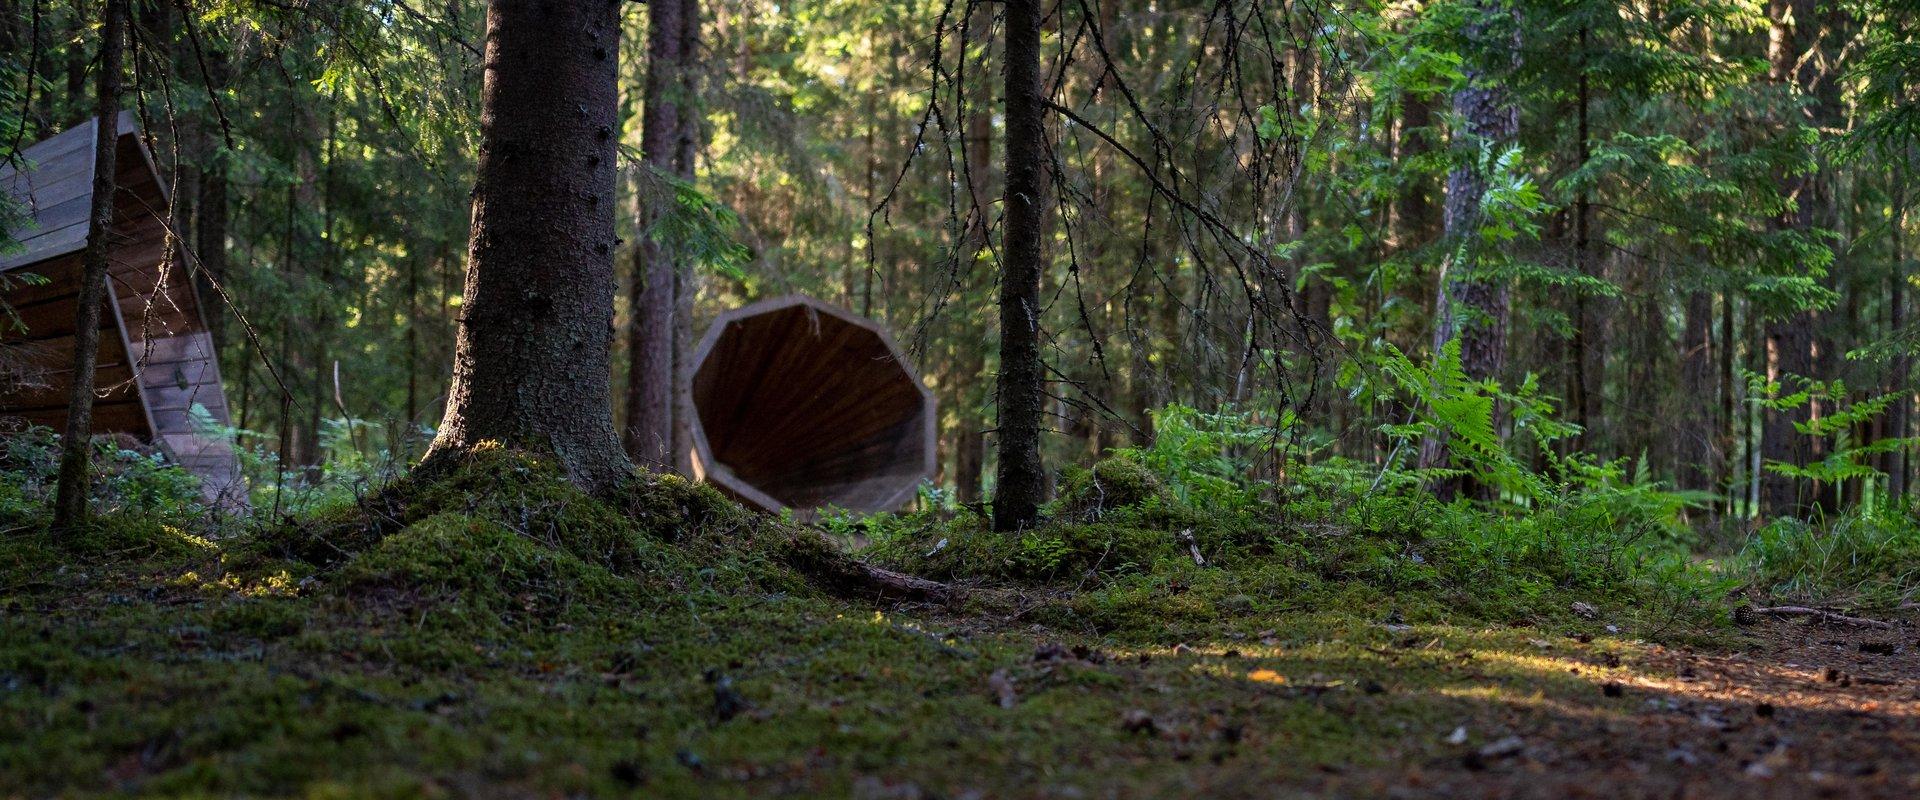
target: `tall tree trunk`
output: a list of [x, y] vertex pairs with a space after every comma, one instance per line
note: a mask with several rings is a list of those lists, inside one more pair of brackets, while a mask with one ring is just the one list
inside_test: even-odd
[[619, 5], [615, 3], [541, 3], [528, 0], [489, 0], [487, 16], [481, 131], [466, 279], [447, 413], [421, 469], [439, 469], [486, 442], [553, 454], [573, 482], [593, 491], [611, 488], [632, 469], [612, 426], [609, 368], [615, 283], [613, 267]]
[[643, 90], [642, 167], [655, 173], [640, 175], [641, 191], [636, 192], [639, 239], [633, 252], [633, 281], [629, 290], [633, 324], [629, 332], [629, 383], [627, 391], [625, 444], [628, 453], [641, 467], [660, 472], [672, 471], [676, 462], [673, 451], [675, 286], [674, 254], [655, 239], [650, 230], [664, 212], [654, 204], [662, 200], [647, 189], [662, 176], [678, 175], [674, 163], [683, 131], [680, 116], [680, 93], [676, 80], [685, 34], [681, 20], [683, 8], [678, 0], [661, 0], [649, 4], [647, 73]]
[[[203, 120], [196, 123], [202, 145], [195, 227], [195, 250], [198, 268], [196, 275], [203, 304], [203, 311], [216, 352], [220, 352], [225, 341], [227, 308], [218, 287], [224, 288], [228, 267], [226, 244], [228, 233], [228, 156], [223, 138], [211, 135], [210, 128], [213, 123]], [[210, 94], [224, 91], [228, 78], [227, 57], [223, 50], [211, 49], [206, 54], [205, 80]]]
[[[1438, 232], [1431, 180], [1418, 175], [1395, 204], [1395, 245], [1404, 252], [1416, 250], [1430, 244]], [[1433, 142], [1438, 135], [1433, 127], [1433, 98], [1409, 95], [1404, 100], [1397, 147], [1399, 161], [1410, 162], [1423, 158], [1433, 150]]]
[[1043, 254], [1042, 229], [1047, 176], [1044, 114], [1045, 106], [1040, 79], [1041, 3], [1037, 0], [1006, 0], [1005, 111], [1007, 141], [1004, 206], [1004, 254], [999, 301], [1000, 333], [1000, 372], [997, 391], [998, 465], [993, 515], [995, 529], [1005, 531], [1029, 527], [1036, 523], [1046, 487], [1039, 449], [1045, 394], [1045, 381], [1039, 345], [1039, 291]]
[[[1597, 405], [1596, 375], [1590, 374], [1590, 349], [1589, 323], [1594, 322], [1590, 301], [1584, 289], [1574, 292], [1571, 319], [1573, 329], [1567, 351], [1568, 378], [1566, 403], [1570, 420], [1582, 430], [1568, 442], [1569, 449], [1579, 449], [1589, 444], [1588, 432], [1594, 422], [1593, 413]], [[1577, 162], [1583, 169], [1591, 159], [1590, 111], [1591, 107], [1590, 81], [1585, 59], [1590, 37], [1589, 29], [1582, 27], [1578, 37], [1581, 59], [1581, 70], [1577, 83]], [[1574, 211], [1574, 243], [1573, 256], [1575, 271], [1583, 276], [1591, 275], [1593, 270], [1591, 239], [1592, 208], [1590, 191], [1582, 187], [1576, 199]]]
[[91, 475], [91, 429], [98, 349], [103, 307], [108, 301], [107, 282], [114, 214], [116, 159], [123, 54], [126, 44], [127, 0], [106, 0], [103, 8], [96, 101], [95, 158], [87, 244], [82, 257], [83, 264], [76, 311], [72, 381], [55, 496], [53, 526], [56, 531], [71, 531], [85, 525], [88, 516]]
[[[977, 82], [972, 88], [965, 122], [967, 179], [969, 195], [968, 223], [964, 251], [956, 268], [963, 270], [956, 284], [962, 295], [961, 309], [972, 309], [972, 294], [980, 290], [979, 271], [989, 244], [993, 125], [993, 94], [989, 71], [983, 69], [972, 70]], [[985, 397], [980, 390], [986, 365], [987, 325], [974, 314], [963, 311], [958, 315], [963, 332], [956, 360], [957, 384], [955, 395], [957, 428], [953, 463], [956, 500], [962, 505], [978, 504], [983, 498], [983, 473], [985, 466]], [[977, 37], [983, 53], [990, 51], [993, 10], [984, 4], [975, 7], [973, 19], [969, 21], [969, 35]]]
[[1681, 427], [1674, 456], [1679, 470], [1679, 486], [1687, 490], [1708, 491], [1713, 490], [1719, 456], [1716, 451], [1717, 431], [1712, 406], [1704, 401], [1713, 395], [1712, 295], [1703, 290], [1694, 290], [1686, 297], [1680, 349], [1683, 401], [1688, 419]]
[[1717, 440], [1722, 459], [1718, 480], [1727, 489], [1721, 514], [1725, 517], [1732, 517], [1738, 503], [1738, 486], [1735, 479], [1740, 469], [1737, 462], [1738, 417], [1736, 413], [1736, 399], [1735, 354], [1739, 340], [1735, 325], [1734, 296], [1728, 291], [1720, 295], [1719, 380], [1720, 413], [1721, 417]]
[[[1287, 209], [1286, 231], [1297, 250], [1293, 265], [1293, 277], [1298, 283], [1297, 312], [1319, 329], [1309, 340], [1309, 346], [1316, 346], [1320, 337], [1331, 337], [1331, 287], [1324, 276], [1302, 274], [1311, 261], [1311, 255], [1303, 243], [1310, 228], [1310, 202], [1306, 193], [1309, 187], [1305, 167], [1305, 153], [1309, 143], [1302, 141], [1297, 144], [1300, 155], [1299, 166], [1292, 172], [1291, 207]], [[1318, 106], [1315, 51], [1320, 44], [1309, 23], [1302, 19], [1299, 24], [1306, 28], [1293, 33], [1294, 43], [1287, 48], [1290, 76], [1289, 98], [1294, 110]], [[1328, 411], [1329, 400], [1322, 394], [1318, 399], [1316, 411], [1323, 415]]]
[[[1466, 25], [1466, 36], [1489, 51], [1485, 58], [1470, 58], [1463, 85], [1453, 96], [1453, 109], [1466, 128], [1455, 137], [1468, 147], [1472, 162], [1455, 167], [1448, 175], [1443, 213], [1444, 233], [1451, 249], [1464, 255], [1466, 263], [1450, 263], [1441, 279], [1436, 303], [1434, 343], [1436, 354], [1449, 340], [1459, 339], [1462, 365], [1467, 375], [1480, 379], [1499, 378], [1504, 366], [1511, 294], [1507, 282], [1477, 274], [1475, 247], [1488, 180], [1478, 154], [1483, 145], [1497, 149], [1513, 141], [1518, 133], [1518, 110], [1501, 80], [1519, 63], [1518, 9], [1502, 0], [1478, 0], [1474, 5], [1475, 18]], [[1445, 436], [1430, 436], [1422, 445], [1420, 463], [1426, 467], [1445, 463]], [[1444, 481], [1434, 488], [1443, 499], [1450, 499], [1461, 490], [1473, 488], [1466, 482]], [[1503, 28], [1502, 21], [1512, 26], [1504, 42], [1490, 39]]]
[[[1766, 374], [1770, 380], [1785, 381], [1788, 377], [1813, 375], [1814, 318], [1811, 311], [1794, 311], [1767, 321], [1765, 337]], [[1810, 0], [1769, 0], [1769, 79], [1777, 83], [1798, 86], [1801, 77], [1797, 72], [1798, 60], [1808, 36], [1799, 23], [1812, 21]], [[1792, 409], [1766, 412], [1762, 421], [1761, 456], [1765, 461], [1804, 466], [1812, 459], [1808, 438], [1793, 427], [1811, 420], [1811, 409], [1804, 405]], [[1809, 230], [1813, 224], [1812, 180], [1797, 172], [1781, 176], [1781, 193], [1795, 200], [1796, 207], [1783, 213], [1771, 223], [1776, 230]], [[1805, 510], [1798, 480], [1769, 470], [1760, 473], [1761, 513], [1790, 514]]]
[[[699, 276], [691, 259], [679, 258], [675, 266], [675, 302], [673, 322], [673, 411], [671, 443], [675, 470], [683, 475], [692, 475], [692, 428], [695, 411], [692, 404], [693, 348], [692, 328], [694, 303], [699, 289]], [[696, 160], [700, 142], [700, 116], [692, 81], [693, 67], [698, 54], [701, 21], [699, 0], [679, 0], [681, 41], [674, 73], [679, 94], [679, 131], [674, 154], [674, 170], [679, 179], [692, 183], [696, 178]]]
[[[1906, 324], [1906, 288], [1907, 274], [1904, 230], [1907, 198], [1906, 177], [1900, 173], [1895, 178], [1890, 238], [1892, 263], [1888, 284], [1888, 322], [1890, 331], [1898, 335]], [[1902, 348], [1895, 351], [1888, 380], [1888, 391], [1897, 395], [1887, 414], [1887, 435], [1893, 437], [1910, 436], [1913, 393], [1910, 383], [1911, 357], [1906, 349]], [[1897, 499], [1906, 496], [1909, 471], [1910, 448], [1894, 448], [1882, 456], [1881, 470], [1888, 475], [1887, 491], [1890, 498]]]

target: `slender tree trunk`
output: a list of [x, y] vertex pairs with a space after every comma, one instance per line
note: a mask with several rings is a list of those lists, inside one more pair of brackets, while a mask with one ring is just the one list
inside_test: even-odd
[[[1310, 216], [1311, 204], [1306, 193], [1309, 188], [1303, 160], [1292, 176], [1291, 206], [1287, 211], [1286, 232], [1298, 250], [1293, 264], [1294, 278], [1299, 283], [1297, 311], [1320, 330], [1313, 337], [1331, 336], [1331, 287], [1323, 276], [1302, 274], [1311, 261], [1311, 255], [1303, 245], [1311, 225]], [[1287, 48], [1290, 74], [1290, 97], [1294, 109], [1318, 106], [1315, 52], [1320, 43], [1309, 29], [1295, 32], [1295, 44]], [[1322, 394], [1315, 410], [1324, 415], [1329, 404], [1327, 397]], [[1308, 144], [1303, 141], [1297, 145], [1302, 154], [1306, 151]]]
[[1045, 136], [1045, 106], [1040, 79], [1041, 4], [1036, 0], [1006, 0], [1005, 111], [1007, 141], [1004, 208], [1004, 259], [1000, 291], [1000, 371], [997, 393], [998, 425], [998, 466], [994, 513], [994, 529], [1007, 531], [1035, 525], [1046, 487], [1039, 449], [1045, 394], [1045, 381], [1039, 345], [1039, 290], [1043, 259], [1042, 231], [1047, 175]]
[[613, 427], [609, 392], [614, 283], [613, 265], [619, 5], [614, 3], [541, 3], [525, 0], [488, 1], [481, 131], [466, 280], [447, 413], [421, 468], [430, 472], [489, 442], [551, 454], [574, 482], [590, 490], [610, 489], [631, 472]]
[[1739, 471], [1737, 459], [1738, 419], [1736, 412], [1736, 398], [1735, 355], [1738, 339], [1735, 324], [1734, 296], [1729, 292], [1723, 292], [1720, 297], [1719, 380], [1721, 421], [1717, 436], [1718, 448], [1722, 455], [1721, 469], [1717, 478], [1726, 489], [1725, 500], [1722, 512], [1724, 517], [1733, 517], [1738, 500], [1738, 485], [1735, 479]]
[[[1907, 274], [1904, 230], [1907, 196], [1905, 175], [1896, 175], [1895, 180], [1891, 233], [1892, 267], [1888, 283], [1888, 329], [1898, 335], [1906, 325]], [[1904, 348], [1893, 355], [1888, 391], [1897, 395], [1887, 414], [1888, 435], [1894, 437], [1910, 436], [1913, 393], [1910, 384], [1911, 356]], [[1910, 448], [1902, 447], [1884, 454], [1881, 468], [1888, 476], [1888, 496], [1897, 499], [1906, 496], [1909, 471]]]
[[1682, 425], [1674, 457], [1679, 470], [1679, 486], [1684, 489], [1708, 492], [1713, 489], [1719, 455], [1716, 451], [1717, 427], [1711, 405], [1703, 401], [1713, 394], [1712, 311], [1712, 296], [1704, 290], [1695, 290], [1686, 296], [1680, 351], [1684, 409], [1689, 419]]
[[649, 5], [647, 70], [643, 92], [642, 151], [643, 169], [656, 173], [640, 175], [641, 191], [636, 192], [636, 217], [641, 232], [634, 253], [630, 302], [633, 323], [629, 333], [629, 383], [627, 391], [625, 445], [630, 456], [642, 467], [659, 472], [671, 471], [677, 463], [673, 452], [675, 285], [674, 253], [657, 241], [650, 231], [663, 212], [652, 205], [660, 199], [647, 190], [661, 176], [678, 175], [674, 164], [683, 130], [680, 118], [680, 92], [676, 81], [685, 35], [681, 20], [683, 6], [676, 0], [660, 0]]
[[55, 497], [53, 528], [58, 531], [73, 531], [87, 524], [91, 475], [91, 434], [98, 347], [104, 305], [108, 302], [107, 281], [114, 215], [116, 160], [123, 52], [126, 44], [127, 0], [106, 0], [102, 14], [96, 109], [95, 158], [87, 244], [82, 257], [83, 264], [76, 311], [72, 380]]
[[[1434, 343], [1436, 354], [1449, 340], [1459, 339], [1463, 370], [1473, 378], [1498, 378], [1504, 369], [1511, 292], [1505, 281], [1478, 276], [1474, 242], [1482, 222], [1482, 201], [1489, 184], [1478, 158], [1481, 144], [1497, 149], [1513, 141], [1518, 133], [1518, 110], [1502, 82], [1504, 73], [1519, 65], [1518, 9], [1501, 0], [1479, 0], [1475, 4], [1477, 18], [1467, 24], [1467, 35], [1487, 46], [1507, 52], [1505, 59], [1489, 56], [1484, 66], [1470, 66], [1466, 71], [1466, 85], [1454, 94], [1453, 109], [1466, 128], [1456, 137], [1468, 146], [1472, 162], [1455, 167], [1448, 175], [1442, 221], [1446, 239], [1464, 258], [1464, 263], [1451, 263], [1441, 280], [1436, 304]], [[1445, 436], [1433, 436], [1423, 441], [1420, 462], [1425, 467], [1445, 463]], [[1434, 489], [1444, 499], [1450, 499], [1461, 490], [1475, 488], [1464, 482], [1444, 481]], [[1488, 39], [1500, 29], [1501, 16], [1512, 17], [1511, 40], [1499, 44]]]
[[[1595, 420], [1592, 416], [1597, 393], [1593, 386], [1593, 375], [1589, 374], [1589, 323], [1593, 321], [1588, 298], [1584, 290], [1574, 291], [1572, 317], [1573, 332], [1568, 345], [1567, 356], [1570, 377], [1567, 383], [1567, 405], [1570, 421], [1582, 428], [1568, 443], [1569, 449], [1579, 449], [1589, 444], [1588, 430]], [[1591, 159], [1590, 113], [1591, 101], [1590, 83], [1585, 58], [1590, 35], [1584, 26], [1579, 33], [1578, 42], [1581, 55], [1581, 70], [1577, 84], [1577, 161], [1583, 168]], [[1582, 188], [1576, 199], [1574, 211], [1575, 240], [1573, 254], [1575, 270], [1582, 276], [1592, 275], [1593, 266], [1591, 239], [1591, 198], [1589, 190]]]
[[[221, 351], [226, 339], [226, 305], [217, 286], [224, 287], [228, 269], [226, 246], [229, 225], [228, 192], [228, 156], [223, 138], [211, 134], [210, 127], [215, 124], [202, 120], [197, 124], [202, 145], [195, 228], [195, 249], [199, 270], [196, 274], [203, 306], [203, 310], [216, 353]], [[226, 53], [214, 50], [206, 53], [206, 78], [208, 92], [222, 92], [228, 79]]]
[[[672, 450], [675, 469], [682, 475], [692, 475], [692, 428], [695, 411], [692, 404], [693, 348], [692, 324], [694, 303], [699, 290], [699, 276], [692, 261], [680, 257], [675, 265], [675, 305], [673, 321], [673, 391]], [[701, 20], [699, 0], [680, 0], [680, 58], [675, 67], [676, 85], [680, 91], [679, 132], [674, 155], [674, 169], [679, 178], [690, 183], [696, 179], [696, 162], [701, 136], [700, 115], [692, 80], [694, 64], [698, 56]]]
[[[977, 315], [963, 311], [959, 315], [963, 335], [956, 361], [956, 414], [958, 429], [955, 437], [954, 478], [957, 501], [963, 505], [978, 504], [983, 498], [983, 474], [985, 466], [985, 397], [980, 390], [986, 366], [987, 325]], [[991, 214], [993, 116], [993, 94], [989, 71], [975, 68], [976, 85], [972, 87], [966, 119], [966, 163], [970, 206], [964, 253], [957, 267], [963, 271], [957, 282], [964, 309], [972, 308], [973, 294], [981, 290], [978, 277], [988, 245]], [[990, 31], [993, 13], [989, 6], [976, 6], [968, 34], [978, 37], [983, 53], [990, 51]]]

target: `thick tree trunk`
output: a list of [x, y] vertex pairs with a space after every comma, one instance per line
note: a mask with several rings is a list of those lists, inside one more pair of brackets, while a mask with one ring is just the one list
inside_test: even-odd
[[96, 101], [95, 159], [87, 243], [82, 259], [82, 272], [76, 307], [72, 381], [55, 496], [53, 528], [65, 532], [85, 525], [88, 516], [91, 475], [91, 434], [98, 347], [104, 305], [108, 302], [107, 280], [114, 214], [116, 159], [123, 54], [126, 42], [127, 0], [106, 0], [103, 8]]
[[447, 414], [421, 468], [430, 470], [488, 442], [553, 454], [571, 479], [591, 491], [610, 488], [631, 472], [613, 428], [609, 392], [614, 280], [613, 260], [619, 6], [615, 3], [539, 3], [526, 0], [489, 0], [487, 16], [481, 134], [466, 279]]
[[1038, 0], [1008, 0], [1005, 4], [1006, 46], [1004, 75], [1007, 142], [1004, 207], [1004, 254], [1000, 293], [1000, 371], [997, 393], [998, 425], [998, 464], [993, 527], [1004, 532], [1035, 525], [1046, 487], [1039, 448], [1045, 393], [1045, 381], [1039, 345], [1039, 289], [1043, 256], [1042, 229], [1046, 186], [1045, 108], [1040, 79], [1041, 6]]
[[[649, 233], [662, 211], [652, 205], [658, 198], [643, 190], [635, 194], [640, 238], [634, 250], [630, 303], [633, 317], [629, 337], [629, 383], [627, 393], [625, 445], [635, 462], [648, 469], [663, 472], [673, 470], [674, 348], [676, 273], [673, 254]], [[644, 168], [660, 175], [677, 175], [674, 163], [682, 132], [679, 103], [681, 99], [676, 78], [684, 39], [681, 4], [675, 0], [649, 3], [647, 72], [644, 87], [641, 153]], [[654, 175], [640, 175], [642, 188], [654, 183]]]
[[[1770, 321], [1766, 326], [1765, 339], [1766, 374], [1769, 379], [1780, 383], [1784, 394], [1797, 390], [1788, 377], [1811, 375], [1812, 317], [1811, 312], [1798, 312], [1783, 320]], [[1783, 411], [1768, 410], [1763, 416], [1760, 444], [1761, 457], [1765, 461], [1804, 466], [1812, 459], [1809, 438], [1794, 427], [1803, 424], [1810, 420], [1809, 407], [1803, 405]], [[1812, 497], [1802, 492], [1799, 480], [1763, 468], [1760, 476], [1760, 501], [1763, 514], [1795, 514], [1805, 509], [1804, 501], [1810, 501]]]
[[[1411, 182], [1395, 204], [1394, 241], [1401, 251], [1412, 251], [1427, 245], [1438, 235], [1432, 181], [1420, 176]], [[1423, 158], [1433, 150], [1433, 143], [1438, 135], [1433, 127], [1433, 100], [1426, 96], [1409, 96], [1404, 99], [1397, 149], [1399, 161], [1408, 162]]]
[[[1476, 274], [1474, 237], [1482, 224], [1481, 201], [1488, 188], [1488, 178], [1479, 165], [1478, 151], [1483, 144], [1497, 148], [1513, 141], [1518, 133], [1518, 109], [1500, 80], [1519, 63], [1518, 9], [1500, 0], [1480, 0], [1475, 5], [1477, 18], [1466, 26], [1467, 35], [1485, 47], [1508, 54], [1503, 58], [1492, 56], [1466, 70], [1466, 84], [1453, 95], [1453, 110], [1466, 127], [1456, 135], [1474, 161], [1454, 168], [1448, 175], [1443, 216], [1444, 237], [1464, 255], [1467, 263], [1450, 263], [1440, 282], [1435, 313], [1434, 349], [1437, 353], [1449, 340], [1459, 339], [1463, 370], [1473, 378], [1498, 378], [1504, 369], [1511, 293], [1506, 282]], [[1425, 467], [1446, 463], [1444, 436], [1432, 436], [1423, 442], [1420, 463]], [[1450, 499], [1461, 490], [1473, 488], [1462, 482], [1446, 481], [1434, 488], [1443, 499]], [[1510, 17], [1511, 39], [1500, 43], [1488, 39], [1503, 27], [1502, 17]]]

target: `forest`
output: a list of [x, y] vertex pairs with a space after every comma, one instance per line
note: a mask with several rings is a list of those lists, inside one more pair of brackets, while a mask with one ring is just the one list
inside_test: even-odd
[[1920, 797], [1920, 445], [1912, 297], [1920, 293], [1920, 1], [1873, 0], [0, 0], [0, 797], [1664, 798]]

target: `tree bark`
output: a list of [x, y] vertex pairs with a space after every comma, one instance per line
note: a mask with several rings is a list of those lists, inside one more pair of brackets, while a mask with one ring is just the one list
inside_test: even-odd
[[[1451, 263], [1441, 279], [1436, 305], [1433, 345], [1436, 353], [1450, 340], [1459, 339], [1463, 370], [1474, 379], [1498, 378], [1504, 368], [1511, 293], [1507, 282], [1475, 274], [1473, 239], [1481, 225], [1482, 199], [1488, 188], [1488, 176], [1482, 171], [1477, 151], [1468, 163], [1457, 166], [1448, 174], [1443, 219], [1444, 236], [1457, 251], [1464, 254], [1470, 263]], [[1518, 9], [1502, 0], [1478, 0], [1475, 4], [1476, 18], [1466, 25], [1466, 36], [1491, 52], [1485, 58], [1469, 58], [1462, 87], [1453, 96], [1453, 110], [1466, 126], [1455, 137], [1477, 150], [1483, 145], [1497, 148], [1514, 140], [1518, 132], [1518, 109], [1502, 82], [1505, 73], [1519, 66]], [[1428, 467], [1446, 463], [1445, 436], [1429, 436], [1422, 444], [1420, 464]], [[1434, 487], [1441, 499], [1450, 499], [1464, 489], [1472, 489], [1471, 481], [1448, 480]], [[1491, 41], [1489, 37], [1498, 32], [1504, 15], [1512, 33], [1506, 41]]]
[[[228, 266], [226, 243], [228, 232], [228, 158], [224, 140], [210, 133], [211, 122], [201, 120], [195, 124], [202, 147], [194, 232], [197, 267], [196, 276], [203, 304], [202, 310], [217, 352], [222, 351], [226, 330], [226, 304], [216, 286], [224, 287]], [[214, 49], [206, 54], [206, 90], [211, 93], [223, 92], [228, 79], [226, 53]]]
[[[1896, 176], [1891, 231], [1892, 269], [1888, 281], [1889, 298], [1888, 315], [1889, 330], [1897, 334], [1906, 326], [1906, 258], [1904, 237], [1906, 190], [1904, 175]], [[1888, 391], [1897, 395], [1889, 410], [1887, 418], [1887, 435], [1898, 438], [1910, 436], [1913, 393], [1910, 384], [1911, 357], [1903, 347], [1897, 350], [1892, 360]], [[1883, 455], [1882, 471], [1888, 475], [1887, 491], [1890, 498], [1897, 499], [1906, 496], [1909, 470], [1909, 448], [1897, 448]]]
[[1040, 80], [1041, 7], [1038, 0], [1006, 0], [1005, 111], [1007, 141], [1004, 206], [1004, 256], [999, 299], [1001, 370], [997, 386], [998, 468], [993, 514], [995, 530], [1015, 530], [1035, 525], [1046, 489], [1039, 448], [1045, 390], [1039, 343], [1039, 292], [1043, 253], [1042, 231], [1047, 175], [1043, 95]]
[[116, 163], [122, 63], [126, 44], [127, 0], [106, 0], [102, 13], [99, 68], [97, 77], [95, 158], [87, 243], [82, 258], [82, 272], [76, 307], [72, 381], [55, 495], [53, 526], [55, 531], [72, 531], [85, 525], [88, 517], [91, 475], [91, 434], [98, 347], [104, 305], [108, 302], [107, 281], [114, 215]]
[[[675, 468], [681, 475], [692, 475], [692, 423], [695, 413], [691, 398], [693, 342], [692, 329], [693, 307], [699, 288], [699, 276], [690, 260], [681, 257], [675, 265], [675, 303], [673, 333], [673, 411], [671, 442]], [[700, 140], [700, 123], [692, 70], [698, 52], [701, 21], [699, 0], [680, 0], [680, 58], [675, 67], [676, 82], [680, 90], [679, 132], [674, 155], [674, 169], [679, 178], [690, 183], [696, 179], [696, 161]]]
[[[956, 501], [963, 506], [979, 504], [983, 498], [983, 474], [985, 466], [985, 397], [980, 390], [986, 365], [986, 343], [989, 333], [986, 324], [975, 315], [964, 311], [957, 315], [963, 335], [957, 345], [955, 411], [958, 429], [954, 438], [954, 480]], [[993, 91], [988, 69], [973, 70], [978, 83], [971, 88], [965, 123], [967, 181], [969, 194], [968, 225], [958, 268], [963, 271], [956, 282], [964, 310], [972, 307], [971, 295], [982, 288], [977, 274], [989, 245], [991, 210], [993, 116]], [[969, 23], [969, 35], [979, 37], [983, 53], [989, 51], [993, 10], [984, 4], [976, 7]]]
[[1686, 490], [1707, 491], [1714, 489], [1720, 455], [1715, 447], [1718, 429], [1712, 407], [1705, 399], [1713, 396], [1714, 370], [1712, 340], [1712, 296], [1705, 289], [1689, 292], [1686, 298], [1680, 350], [1683, 396], [1687, 419], [1680, 432], [1674, 457], [1679, 470], [1679, 486]]
[[[676, 302], [674, 255], [649, 232], [662, 215], [645, 189], [657, 179], [642, 173], [636, 198], [639, 239], [633, 252], [633, 281], [629, 290], [633, 321], [629, 333], [629, 382], [627, 392], [625, 444], [628, 454], [642, 467], [663, 473], [674, 469], [674, 337]], [[642, 167], [659, 175], [678, 175], [674, 163], [682, 132], [679, 103], [681, 99], [676, 81], [684, 38], [681, 3], [676, 0], [649, 3], [647, 71], [643, 90]]]
[[[1795, 310], [1767, 321], [1765, 332], [1766, 374], [1770, 380], [1782, 381], [1784, 391], [1791, 392], [1794, 387], [1784, 383], [1791, 376], [1813, 376], [1814, 313]], [[1770, 22], [1768, 44], [1769, 80], [1805, 90], [1797, 64], [1808, 34], [1799, 23], [1811, 20], [1812, 3], [1808, 0], [1769, 0], [1768, 9]], [[1789, 410], [1768, 410], [1763, 416], [1760, 446], [1763, 460], [1803, 466], [1813, 458], [1809, 439], [1793, 426], [1811, 420], [1811, 408], [1804, 404]], [[1802, 493], [1798, 479], [1763, 469], [1759, 476], [1761, 513], [1788, 514], [1803, 512], [1811, 497]], [[1807, 230], [1813, 227], [1813, 182], [1806, 175], [1795, 172], [1780, 177], [1780, 193], [1795, 200], [1795, 206], [1771, 221], [1775, 230]]]
[[467, 270], [447, 413], [421, 468], [429, 471], [489, 442], [553, 455], [572, 481], [590, 491], [609, 489], [630, 474], [631, 466], [614, 431], [609, 394], [614, 283], [614, 203], [619, 5], [613, 2], [539, 3], [526, 0], [489, 0], [487, 14], [481, 132]]

